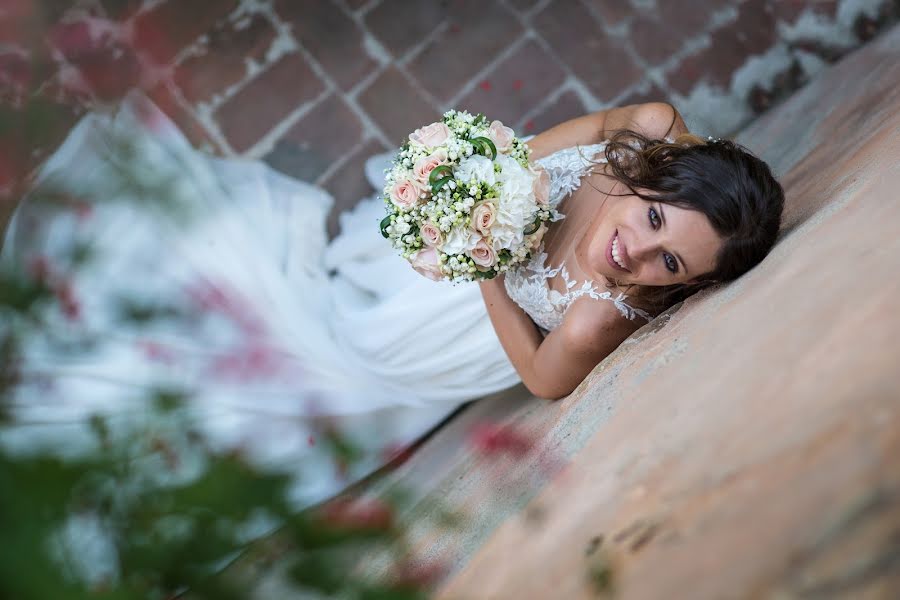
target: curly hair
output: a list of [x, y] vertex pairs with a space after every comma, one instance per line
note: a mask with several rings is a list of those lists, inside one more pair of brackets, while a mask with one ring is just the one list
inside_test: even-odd
[[[634, 195], [646, 201], [654, 201], [704, 213], [724, 242], [717, 256], [714, 270], [701, 276], [702, 281], [664, 286], [640, 286], [636, 294], [652, 311], [660, 312], [712, 284], [734, 280], [761, 262], [774, 245], [779, 231], [784, 203], [784, 191], [767, 164], [743, 146], [727, 139], [706, 140], [693, 134], [682, 134], [672, 139], [652, 139], [630, 129], [621, 129], [611, 136], [604, 152], [610, 172], [603, 174], [620, 182]], [[609, 194], [613, 196], [623, 196], [628, 194]]]

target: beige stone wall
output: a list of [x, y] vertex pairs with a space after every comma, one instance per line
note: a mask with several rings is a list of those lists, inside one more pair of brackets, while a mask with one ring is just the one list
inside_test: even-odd
[[[600, 588], [623, 598], [846, 597], [897, 598], [900, 591], [900, 201], [900, 29], [896, 27], [820, 76], [799, 94], [740, 134], [737, 139], [769, 162], [787, 188], [785, 228], [777, 246], [763, 264], [733, 284], [689, 300], [664, 323], [650, 324], [599, 366], [570, 398], [554, 404], [525, 403], [504, 417], [543, 435], [543, 449], [574, 457], [565, 474], [542, 489], [523, 511], [528, 485], [484, 479], [444, 481], [443, 497], [484, 497], [496, 502], [476, 507], [482, 529], [422, 544], [425, 554], [449, 556], [463, 567], [442, 589], [443, 598], [589, 598]], [[537, 454], [513, 469], [521, 474], [541, 463]], [[513, 513], [494, 533], [484, 530]], [[488, 539], [471, 558], [464, 553]], [[484, 496], [489, 485], [506, 490]]]

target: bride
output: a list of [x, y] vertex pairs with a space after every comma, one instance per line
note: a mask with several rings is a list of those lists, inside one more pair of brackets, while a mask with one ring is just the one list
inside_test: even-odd
[[[435, 282], [416, 274], [378, 233], [385, 206], [378, 192], [341, 216], [341, 233], [329, 243], [323, 225], [333, 200], [322, 190], [278, 173], [259, 162], [214, 158], [194, 150], [174, 125], [148, 100], [134, 94], [112, 115], [86, 116], [41, 170], [33, 193], [18, 208], [5, 237], [2, 258], [7, 266], [42, 277], [64, 302], [47, 317], [59, 333], [89, 332], [93, 344], [74, 353], [38, 338], [24, 345], [12, 405], [15, 422], [1, 433], [0, 442], [22, 451], [45, 446], [64, 453], [92, 448], [91, 416], [98, 415], [123, 426], [145, 414], [148, 390], [187, 390], [185, 409], [210, 443], [217, 448], [240, 448], [256, 461], [296, 474], [294, 500], [302, 506], [323, 500], [384, 463], [385, 446], [410, 444], [466, 401], [522, 383], [538, 398], [566, 397], [622, 341], [661, 311], [711, 283], [733, 280], [760, 262], [776, 241], [784, 193], [765, 163], [733, 142], [693, 136], [671, 104], [649, 103], [605, 110], [563, 123], [531, 139], [532, 158], [551, 174], [551, 203], [566, 217], [549, 228], [527, 265], [476, 285]], [[320, 453], [323, 422], [334, 425], [361, 445], [364, 459], [342, 474]], [[123, 317], [130, 296], [156, 307], [182, 307], [189, 318], [147, 322]], [[79, 270], [68, 266], [72, 248], [89, 248], [93, 260]], [[189, 216], [186, 224], [160, 217], [159, 200]], [[367, 168], [373, 187], [381, 190], [380, 172], [375, 161]], [[40, 201], [42, 189], [75, 201]]]

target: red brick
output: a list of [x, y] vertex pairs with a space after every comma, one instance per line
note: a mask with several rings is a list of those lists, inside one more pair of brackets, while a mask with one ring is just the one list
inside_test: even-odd
[[253, 59], [260, 63], [277, 34], [267, 19], [259, 15], [254, 15], [251, 21], [237, 30], [233, 22], [223, 21], [209, 33], [208, 40], [204, 45], [202, 54], [192, 56], [184, 60], [176, 69], [175, 78], [186, 98], [192, 102], [207, 102], [216, 94], [244, 79], [247, 73], [246, 59]]
[[167, 85], [161, 84], [146, 93], [152, 102], [174, 122], [195, 148], [201, 147], [212, 150], [216, 154], [222, 155], [222, 148], [211, 136], [204, 125], [187, 109], [182, 106]]
[[276, 5], [276, 9], [283, 19], [291, 25], [294, 35], [332, 77], [342, 89], [347, 90], [351, 88], [372, 71], [376, 64], [368, 55], [363, 46], [363, 31], [334, 3], [328, 0], [307, 1], [289, 0], [279, 0]]
[[45, 23], [50, 21], [44, 21], [31, 0], [16, 0], [12, 2], [6, 1], [2, 3], [3, 14], [0, 18], [0, 45], [9, 47], [19, 47], [23, 48], [35, 45], [36, 40], [46, 27]]
[[655, 84], [651, 83], [646, 90], [637, 90], [633, 91], [624, 98], [616, 103], [623, 106], [653, 102], [671, 102], [667, 94]]
[[687, 36], [672, 33], [671, 26], [668, 22], [662, 22], [655, 16], [645, 16], [641, 15], [630, 26], [630, 38], [635, 49], [649, 64], [654, 65], [664, 62], [681, 48]]
[[481, 112], [491, 119], [498, 119], [509, 125], [515, 124], [545, 98], [553, 93], [565, 80], [566, 74], [562, 67], [534, 41], [529, 41], [490, 72], [479, 85], [458, 104], [457, 108], [467, 109], [471, 112]]
[[[338, 215], [354, 206], [361, 200], [381, 191], [373, 189], [365, 177], [364, 168], [366, 160], [375, 154], [384, 152], [388, 150], [375, 140], [370, 140], [355, 151], [341, 169], [322, 182], [322, 186], [331, 193], [335, 201], [334, 206], [328, 218], [328, 234], [332, 238], [339, 232]], [[373, 227], [377, 227], [377, 223], [373, 223]]]
[[615, 26], [631, 16], [640, 12], [626, 0], [593, 0], [590, 3], [604, 24], [611, 26]]
[[275, 149], [264, 159], [274, 168], [300, 179], [308, 181], [316, 181], [329, 166], [340, 159], [361, 140], [363, 131], [358, 119], [341, 97], [332, 95], [322, 101], [294, 125], [276, 144]]
[[772, 3], [773, 15], [777, 21], [792, 23], [805, 11], [810, 10], [816, 14], [828, 17], [833, 19], [836, 16], [838, 0], [780, 0]]
[[683, 4], [675, 2], [660, 2], [657, 10], [642, 12], [632, 23], [630, 29], [630, 38], [635, 49], [649, 64], [655, 65], [663, 62], [683, 47], [686, 41], [704, 33], [708, 30], [712, 14], [723, 7], [735, 4], [732, 0], [694, 0], [687, 11]]
[[230, 13], [238, 6], [239, 0], [192, 1], [176, 0], [167, 0], [148, 11], [138, 15], [135, 20], [135, 43], [138, 48], [145, 51], [158, 63], [167, 64], [184, 48], [192, 44], [197, 38], [211, 30], [216, 23]]
[[695, 36], [707, 30], [713, 13], [726, 7], [738, 4], [735, 0], [692, 0], [689, 9], [683, 4], [676, 2], [659, 2], [656, 15], [661, 22], [671, 27], [671, 34], [686, 38]]
[[325, 90], [324, 85], [312, 71], [302, 56], [296, 52], [284, 56], [252, 80], [227, 101], [216, 111], [215, 116], [231, 147], [238, 152], [246, 151], [282, 120], [301, 105], [315, 98]]
[[719, 50], [712, 45], [682, 59], [680, 63], [667, 73], [667, 79], [671, 88], [683, 95], [688, 95], [700, 81], [708, 81], [721, 89], [730, 87], [730, 78], [735, 68], [741, 64], [742, 56], [733, 52], [724, 56], [719, 54]]
[[642, 76], [642, 71], [623, 48], [624, 41], [609, 36], [603, 32], [602, 27], [580, 3], [566, 0], [555, 0], [533, 18], [535, 28], [548, 42], [556, 53], [600, 100], [608, 101], [638, 82]]
[[398, 58], [438, 27], [449, 15], [443, 3], [415, 0], [384, 0], [365, 16], [365, 25], [392, 54]]
[[440, 114], [428, 104], [400, 72], [392, 67], [383, 72], [373, 83], [359, 94], [359, 103], [390, 139], [399, 145], [415, 129], [439, 118]]
[[710, 46], [686, 58], [670, 72], [668, 78], [672, 87], [683, 94], [687, 94], [699, 81], [704, 80], [722, 89], [729, 89], [733, 74], [751, 57], [764, 52], [773, 46], [776, 40], [775, 25], [770, 6], [765, 0], [746, 0], [739, 8], [738, 16], [733, 22], [714, 31], [710, 36]]
[[142, 4], [142, 0], [100, 0], [100, 4], [103, 8], [106, 16], [112, 19], [123, 21], [135, 15], [140, 9]]
[[549, 106], [545, 108], [536, 116], [526, 122], [521, 129], [523, 134], [538, 134], [554, 126], [571, 119], [587, 114], [583, 104], [578, 96], [572, 90], [564, 93]]
[[450, 12], [450, 25], [408, 65], [409, 72], [431, 93], [442, 102], [450, 101], [457, 91], [518, 37], [522, 30], [518, 20], [506, 9], [498, 5], [496, 1], [456, 0], [448, 8]]
[[[0, 189], [21, 189], [26, 182], [44, 160], [57, 149], [85, 111], [82, 107], [58, 103], [45, 98], [33, 99], [23, 106], [14, 107], [0, 103], [0, 122], [3, 128], [3, 134], [0, 138]], [[41, 127], [34, 127], [37, 122]]]
[[717, 30], [712, 34], [714, 45], [728, 46], [736, 41], [746, 56], [761, 54], [771, 48], [777, 37], [773, 8], [769, 0], [745, 0], [739, 5], [737, 18], [731, 23]]
[[538, 0], [508, 0], [510, 5], [521, 12], [526, 12], [532, 9], [538, 2]]

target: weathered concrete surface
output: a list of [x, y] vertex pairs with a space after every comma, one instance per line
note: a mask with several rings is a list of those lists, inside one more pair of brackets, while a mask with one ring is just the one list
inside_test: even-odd
[[[394, 478], [468, 512], [471, 521], [460, 529], [442, 534], [423, 524], [415, 543], [424, 558], [447, 562], [455, 574], [440, 590], [443, 598], [585, 598], [597, 595], [589, 572], [612, 576], [611, 590], [623, 598], [843, 597], [900, 598], [900, 277], [900, 27], [896, 27], [834, 67], [736, 138], [772, 164], [787, 190], [785, 232], [765, 263], [737, 282], [688, 301], [683, 307], [641, 330], [598, 367], [570, 398], [550, 404], [514, 394], [477, 403], [438, 433]], [[491, 414], [540, 438], [539, 450], [498, 470], [475, 452], [447, 452], [460, 442], [467, 423]], [[573, 458], [562, 476], [544, 486], [540, 476], [547, 463]]]

